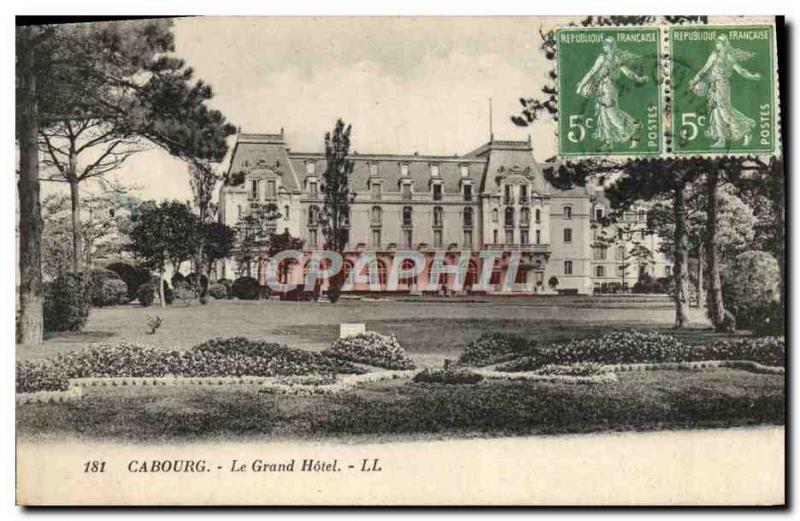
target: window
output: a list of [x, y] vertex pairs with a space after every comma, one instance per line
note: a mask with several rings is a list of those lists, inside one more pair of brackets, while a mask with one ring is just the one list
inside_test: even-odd
[[493, 243], [496, 244], [499, 242], [498, 234], [498, 230], [496, 229], [494, 230], [493, 231]]
[[372, 246], [375, 247], [380, 247], [381, 243], [381, 230], [379, 229], [373, 229], [372, 232]]
[[573, 262], [569, 260], [568, 260], [564, 262], [564, 274], [567, 275], [572, 275], [573, 271]]
[[469, 176], [469, 169], [468, 165], [461, 165], [460, 168], [461, 177], [464, 178], [470, 177]]
[[258, 199], [258, 180], [254, 179], [252, 180], [251, 181], [251, 193], [250, 195], [251, 199]]
[[413, 238], [412, 233], [413, 233], [411, 229], [405, 229], [404, 231], [403, 229], [404, 241], [404, 245], [405, 247], [410, 249], [412, 246], [412, 242]]
[[465, 229], [463, 233], [464, 234], [463, 245], [463, 246], [467, 248], [471, 248], [472, 246], [472, 239], [473, 233], [471, 229]]
[[541, 242], [541, 231], [537, 229], [535, 232], [535, 242], [536, 244], [540, 244]]
[[433, 165], [430, 165], [430, 172], [432, 177], [438, 177], [439, 175], [439, 165], [435, 164], [431, 164]]
[[372, 183], [371, 186], [371, 191], [373, 198], [377, 200], [381, 198], [381, 187], [380, 183]]
[[617, 260], [624, 260], [625, 256], [625, 247], [623, 246], [618, 246], [617, 251]]
[[507, 229], [505, 233], [505, 243], [508, 244], [514, 244], [514, 233], [513, 229]]
[[371, 220], [371, 224], [376, 225], [381, 225], [382, 223], [382, 211], [380, 207], [376, 206], [372, 208]]
[[604, 277], [604, 267], [602, 266], [597, 266], [596, 269], [596, 276], [599, 277]]
[[441, 227], [443, 224], [443, 211], [441, 207], [434, 207], [433, 214], [433, 226], [436, 227]]
[[266, 196], [269, 198], [274, 198], [276, 195], [276, 181], [273, 179], [269, 179], [271, 180], [267, 180], [267, 192]]
[[463, 189], [464, 191], [464, 201], [468, 202], [472, 201], [472, 186], [468, 184], [466, 184]]
[[412, 208], [409, 206], [407, 206], [403, 208], [402, 216], [402, 220], [403, 226], [409, 227], [412, 226]]
[[537, 208], [536, 210], [535, 208], [535, 221], [537, 224], [541, 222], [541, 210]]
[[594, 259], [597, 260], [606, 260], [606, 247], [600, 246], [596, 246], [594, 249]]
[[572, 241], [572, 229], [570, 228], [565, 228], [563, 231], [563, 238], [565, 243], [571, 243]]
[[442, 199], [442, 188], [441, 184], [437, 183], [432, 186], [433, 190], [433, 200], [436, 201], [441, 201]]
[[511, 204], [512, 200], [512, 187], [509, 185], [504, 185], [504, 204]]
[[646, 211], [642, 209], [638, 210], [638, 219], [639, 221], [643, 221], [646, 220]]
[[241, 205], [237, 205], [237, 217], [240, 218], [241, 218], [242, 214], [242, 207]]
[[505, 216], [504, 223], [506, 227], [513, 227], [515, 218], [514, 212], [514, 208], [512, 207], [507, 207], [505, 210]]
[[316, 226], [318, 223], [319, 209], [315, 206], [310, 206], [308, 209], [308, 226]]
[[311, 198], [317, 198], [318, 194], [317, 189], [317, 184], [316, 180], [312, 181], [309, 181], [309, 194]]
[[625, 267], [623, 266], [618, 266], [617, 268], [618, 276], [623, 277], [625, 276]]
[[564, 217], [568, 219], [572, 217], [572, 207], [570, 206], [564, 206], [563, 209], [563, 213]]
[[499, 213], [498, 209], [494, 208], [492, 212], [492, 220], [495, 224], [496, 223], [499, 221]]
[[312, 228], [310, 229], [309, 230], [309, 246], [313, 247], [317, 247], [317, 230], [316, 228]]
[[672, 272], [672, 267], [669, 265], [665, 265], [664, 269], [664, 273], [665, 277], [667, 277], [671, 276]]
[[377, 176], [378, 174], [378, 163], [369, 163], [369, 166], [370, 176]]
[[408, 164], [402, 163], [400, 166], [401, 175], [404, 176], [408, 176]]
[[603, 209], [596, 209], [596, 219], [597, 221], [601, 221], [603, 218]]
[[463, 224], [464, 228], [472, 228], [473, 224], [473, 212], [472, 208], [466, 208], [464, 209], [463, 218]]
[[290, 220], [290, 207], [287, 205], [288, 206], [284, 206], [284, 212], [283, 214], [285, 222]]
[[521, 208], [520, 221], [521, 226], [529, 226], [530, 222], [530, 212], [529, 208], [525, 207]]
[[528, 201], [528, 186], [526, 185], [521, 185], [520, 188], [519, 198], [519, 202], [522, 204], [526, 204]]
[[523, 229], [520, 233], [520, 242], [525, 245], [529, 244], [529, 232], [527, 229]]
[[442, 245], [442, 230], [440, 229], [436, 229], [433, 234], [434, 238], [434, 247], [441, 247]]
[[312, 161], [307, 161], [306, 164], [306, 170], [307, 174], [312, 175], [316, 174], [315, 173], [316, 168], [316, 163]]
[[412, 200], [411, 184], [407, 183], [402, 184], [402, 199], [408, 201]]

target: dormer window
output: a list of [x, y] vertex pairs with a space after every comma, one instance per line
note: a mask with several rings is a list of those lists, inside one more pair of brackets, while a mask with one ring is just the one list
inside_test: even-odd
[[466, 178], [469, 177], [469, 169], [468, 165], [460, 165], [460, 173], [462, 178]]
[[408, 164], [406, 163], [402, 163], [401, 162], [400, 167], [401, 176], [408, 176], [409, 171], [408, 170]]
[[317, 184], [316, 180], [309, 180], [308, 182], [308, 186], [309, 196], [312, 198], [317, 198], [318, 195]]
[[464, 202], [468, 202], [472, 201], [472, 186], [469, 184], [465, 184], [463, 188]]
[[267, 192], [266, 194], [267, 198], [274, 198], [276, 195], [276, 181], [273, 179], [268, 179], [267, 182]]
[[259, 188], [257, 179], [253, 179], [252, 181], [251, 179], [251, 189], [250, 198], [253, 199], [258, 199], [259, 193], [257, 192], [259, 192], [258, 188]]
[[442, 199], [442, 188], [441, 184], [437, 183], [432, 186], [433, 192], [433, 200], [436, 201], [441, 201]]
[[369, 168], [370, 176], [377, 176], [378, 174], [378, 163], [369, 163]]
[[314, 175], [316, 170], [316, 163], [313, 161], [307, 161], [306, 164], [306, 170], [308, 175]]
[[430, 167], [430, 173], [432, 177], [438, 177], [440, 172], [439, 171], [439, 165], [437, 164], [431, 164]]
[[528, 191], [528, 186], [526, 185], [520, 185], [519, 200], [521, 204], [527, 204], [529, 200]]

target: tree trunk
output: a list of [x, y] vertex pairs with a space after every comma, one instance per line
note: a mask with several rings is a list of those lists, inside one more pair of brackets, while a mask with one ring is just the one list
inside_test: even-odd
[[718, 192], [719, 174], [718, 170], [713, 169], [708, 173], [707, 192], [707, 220], [706, 239], [705, 243], [709, 284], [707, 296], [707, 309], [708, 315], [715, 329], [719, 330], [723, 328], [725, 312], [722, 294], [722, 287], [720, 269], [717, 230], [719, 196]]
[[697, 308], [701, 307], [704, 300], [704, 273], [703, 266], [706, 261], [705, 256], [705, 250], [703, 244], [699, 244], [697, 252], [697, 273], [696, 288]]
[[43, 291], [41, 265], [41, 244], [42, 224], [39, 192], [38, 117], [35, 52], [34, 44], [30, 41], [33, 37], [33, 28], [21, 28], [26, 34], [18, 49], [18, 74], [19, 88], [17, 125], [20, 153], [20, 162], [18, 186], [19, 206], [19, 270], [20, 274], [18, 339], [21, 344], [28, 345], [41, 343], [43, 339]]
[[158, 291], [161, 307], [164, 308], [166, 307], [164, 287], [164, 270], [162, 269], [159, 273]]
[[[73, 271], [77, 272], [82, 271], [83, 267], [82, 234], [82, 228], [80, 204], [79, 181], [73, 169], [69, 176], [69, 182], [71, 201], [72, 236], [73, 254]], [[74, 169], [74, 158], [70, 157], [70, 168]]]
[[688, 322], [686, 311], [687, 303], [688, 261], [688, 239], [686, 227], [686, 213], [684, 187], [675, 190], [673, 208], [675, 224], [674, 237], [675, 250], [674, 255], [674, 286], [675, 318], [675, 328], [682, 329]]

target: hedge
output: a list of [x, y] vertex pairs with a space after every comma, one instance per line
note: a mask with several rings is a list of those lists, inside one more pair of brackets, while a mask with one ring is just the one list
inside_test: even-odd
[[79, 331], [84, 327], [88, 319], [91, 306], [91, 293], [90, 276], [85, 273], [77, 273], [67, 272], [58, 275], [55, 280], [45, 286], [43, 311], [44, 315], [44, 331]]

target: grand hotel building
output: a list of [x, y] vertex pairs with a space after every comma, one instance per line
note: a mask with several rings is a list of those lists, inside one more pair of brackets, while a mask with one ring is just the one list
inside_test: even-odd
[[[668, 275], [671, 264], [658, 250], [658, 237], [647, 232], [644, 211], [637, 209], [625, 216], [634, 237], [621, 237], [617, 244], [601, 248], [597, 247], [598, 222], [610, 208], [601, 191], [586, 186], [562, 191], [550, 185], [533, 157], [531, 141], [491, 141], [466, 154], [449, 156], [373, 154], [353, 154], [354, 169], [349, 186], [355, 197], [350, 209], [350, 240], [344, 270], [352, 269], [359, 252], [373, 252], [377, 258], [377, 285], [356, 285], [352, 291], [384, 291], [397, 251], [416, 250], [425, 257], [426, 266], [420, 276], [400, 281], [398, 291], [415, 293], [443, 290], [428, 286], [428, 268], [437, 252], [445, 252], [445, 262], [457, 263], [464, 252], [469, 252], [469, 269], [462, 280], [464, 293], [477, 286], [484, 269], [481, 251], [494, 250], [498, 256], [492, 259], [488, 293], [500, 292], [512, 254], [517, 251], [521, 261], [515, 277], [516, 291], [543, 294], [560, 292], [590, 294], [612, 283], [632, 285], [641, 267], [631, 265], [624, 270], [625, 249], [635, 240], [649, 248], [654, 256], [643, 268], [656, 278]], [[320, 188], [327, 161], [323, 153], [291, 151], [281, 134], [238, 133], [225, 183], [221, 188], [219, 198], [219, 221], [233, 227], [253, 206], [273, 202], [282, 214], [275, 226], [277, 232], [285, 231], [304, 240], [308, 252], [322, 247], [323, 236], [319, 223], [323, 201]], [[244, 271], [230, 258], [217, 265], [217, 277], [233, 278]], [[250, 271], [265, 284], [265, 262], [252, 266]], [[296, 281], [302, 280], [301, 266], [289, 275]]]

